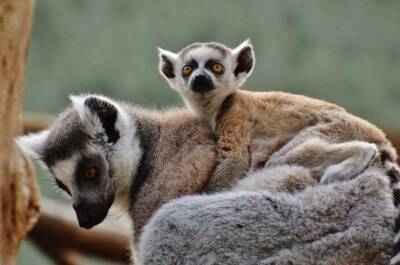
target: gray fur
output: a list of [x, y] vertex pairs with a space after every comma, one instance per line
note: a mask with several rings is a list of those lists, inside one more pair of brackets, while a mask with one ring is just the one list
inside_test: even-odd
[[[86, 97], [74, 97], [75, 103], [63, 113], [49, 130], [38, 134], [20, 138], [19, 143], [32, 155], [40, 160], [48, 167], [55, 177], [71, 190], [72, 197], [77, 194], [87, 195], [92, 193], [83, 192], [73, 180], [77, 178], [76, 174], [77, 162], [81, 156], [93, 155], [100, 156], [104, 161], [107, 174], [103, 179], [111, 179], [110, 185], [94, 188], [93, 194], [115, 196], [115, 204], [123, 207], [130, 215], [136, 232], [135, 242], [149, 219], [163, 204], [185, 195], [202, 193], [217, 163], [217, 155], [214, 136], [207, 122], [200, 120], [184, 110], [149, 111], [100, 96], [92, 96], [111, 104], [118, 111], [114, 129], [118, 130], [119, 138], [114, 142], [109, 142], [107, 132], [93, 113], [89, 112], [80, 104]], [[249, 229], [253, 232], [269, 223], [280, 223], [284, 217], [270, 214], [274, 204], [264, 198], [272, 198], [291, 214], [297, 213], [302, 220], [288, 214], [290, 223], [307, 222], [323, 230], [325, 226], [318, 220], [313, 219], [303, 212], [303, 206], [315, 210], [317, 215], [340, 218], [330, 222], [341, 227], [350, 223], [343, 224], [340, 214], [348, 208], [347, 203], [351, 200], [356, 202], [357, 192], [340, 193], [346, 191], [344, 183], [341, 188], [318, 188], [293, 195], [286, 193], [279, 194], [243, 192], [239, 194], [194, 197], [191, 207], [191, 197], [182, 199], [185, 205], [172, 211], [181, 215], [181, 209], [194, 218], [192, 227], [187, 226], [187, 230], [197, 230], [200, 223], [206, 220], [210, 232], [223, 228], [220, 224], [235, 217], [235, 213], [249, 213], [246, 209], [250, 210], [255, 218], [246, 220], [260, 221], [260, 225]], [[355, 220], [349, 219], [352, 225], [361, 215], [366, 217], [362, 229], [365, 235], [355, 233], [354, 241], [350, 241], [343, 249], [338, 249], [338, 255], [344, 255], [350, 251], [359, 252], [357, 248], [364, 235], [369, 239], [371, 235], [377, 235], [376, 230], [382, 228], [382, 238], [386, 236], [393, 223], [388, 214], [392, 206], [389, 192], [385, 198], [385, 202], [378, 200], [382, 194], [376, 190], [374, 201], [370, 195], [360, 196], [351, 211], [360, 213]], [[302, 177], [310, 179], [310, 186], [315, 185], [306, 169], [301, 167], [277, 165], [274, 169], [263, 169], [254, 173], [236, 185], [236, 190], [258, 190], [268, 187], [274, 191], [287, 191], [289, 186], [285, 184], [285, 179], [290, 180], [296, 190], [305, 188], [308, 184], [300, 183]], [[267, 139], [263, 141], [257, 140], [252, 143], [252, 161], [264, 160], [268, 146], [275, 144]], [[230, 213], [221, 219], [210, 222], [202, 217], [197, 220], [195, 211], [197, 207], [216, 211], [209, 214], [216, 217], [223, 212]], [[378, 237], [377, 245], [368, 248], [364, 256], [374, 251], [385, 258], [390, 248], [386, 241]], [[231, 247], [230, 243], [225, 245], [215, 245], [214, 235], [205, 233], [201, 243], [222, 249]], [[227, 260], [254, 259], [245, 247], [243, 257], [227, 252]], [[265, 240], [281, 243], [299, 230], [293, 230], [285, 237], [268, 236]], [[156, 219], [168, 209], [173, 209], [168, 206], [156, 214]], [[334, 212], [323, 212], [327, 209], [324, 201], [330, 205]], [[234, 243], [236, 235], [246, 237], [246, 233], [231, 235]], [[303, 242], [307, 246], [307, 240], [299, 236], [299, 244]], [[331, 245], [325, 244], [321, 251], [328, 251]], [[329, 200], [324, 194], [324, 189], [333, 197]], [[296, 207], [291, 211], [288, 202], [293, 202]], [[145, 234], [150, 235], [154, 220]], [[238, 203], [235, 211], [231, 214], [233, 203]], [[373, 207], [374, 211], [374, 218], [368, 215]], [[387, 223], [387, 227], [381, 228], [384, 219]], [[382, 188], [382, 193], [387, 191], [386, 183]], [[166, 240], [174, 235], [164, 234]], [[172, 258], [178, 252], [170, 252]], [[322, 257], [310, 253], [310, 257]], [[160, 227], [160, 231], [171, 232]], [[256, 243], [254, 249], [261, 249]], [[272, 230], [264, 230], [267, 235]], [[192, 241], [189, 235], [186, 241]], [[159, 252], [154, 252], [154, 259]], [[221, 208], [216, 206], [222, 202]], [[200, 211], [200, 215], [208, 212]], [[165, 218], [173, 218], [174, 214]], [[203, 201], [207, 204], [200, 206]], [[213, 204], [207, 206], [208, 201]], [[148, 252], [152, 249], [149, 245]]]
[[147, 265], [156, 264], [256, 264], [281, 265], [298, 264], [302, 265], [355, 264], [387, 264], [390, 256], [393, 234], [395, 210], [391, 202], [391, 190], [387, 178], [381, 170], [370, 169], [352, 181], [315, 187], [295, 194], [262, 192], [231, 192], [205, 196], [187, 196], [164, 205], [147, 224], [140, 240], [139, 251], [142, 262]]
[[[222, 44], [213, 42], [207, 43], [194, 43], [186, 47], [177, 53], [159, 48], [159, 69], [161, 74], [172, 88], [182, 94], [187, 106], [194, 111], [197, 115], [203, 116], [201, 113], [216, 113], [220, 105], [227, 95], [232, 94], [235, 89], [240, 87], [251, 74], [255, 63], [255, 57], [252, 45], [248, 39], [232, 49]], [[205, 93], [198, 93], [193, 90], [193, 81], [199, 74], [208, 76], [212, 81], [214, 89]], [[250, 69], [242, 69], [241, 65], [238, 58], [244, 49], [249, 49], [249, 55], [251, 59], [251, 65]], [[205, 66], [210, 59], [221, 64], [225, 70], [223, 74], [217, 75]], [[181, 71], [184, 66], [189, 64], [194, 60], [198, 65], [188, 77], [183, 77]], [[169, 73], [172, 69], [173, 73]]]
[[234, 191], [266, 191], [266, 190], [274, 192], [297, 192], [306, 189], [306, 188], [315, 186], [319, 183], [313, 178], [309, 169], [304, 167], [293, 165], [281, 165], [273, 167], [263, 168], [251, 173], [246, 177], [239, 181], [233, 188]]
[[[131, 216], [135, 230], [139, 234], [144, 225], [155, 211], [164, 203], [183, 195], [201, 193], [217, 162], [217, 157], [214, 136], [208, 124], [183, 109], [172, 109], [161, 111], [142, 109], [123, 102], [117, 102], [104, 96], [88, 95], [72, 98], [74, 104], [63, 112], [48, 131], [21, 137], [18, 140], [19, 145], [48, 168], [60, 187], [65, 187], [65, 192], [71, 193], [74, 204], [83, 196], [90, 196], [104, 202], [103, 195], [109, 198], [115, 198], [114, 205], [119, 206]], [[116, 126], [121, 137], [114, 143], [108, 143], [104, 128], [94, 115], [86, 109], [82, 103], [88, 98], [96, 98], [100, 101], [111, 102], [118, 111]], [[101, 179], [108, 181], [103, 185], [89, 185], [83, 190], [79, 181], [83, 176], [76, 173], [80, 160], [92, 155], [101, 156], [102, 166], [107, 169]], [[83, 210], [84, 214], [95, 215], [90, 208]], [[103, 214], [108, 208], [103, 211], [97, 220], [102, 221]], [[87, 228], [97, 222], [92, 222]], [[110, 207], [108, 203], [103, 207]]]

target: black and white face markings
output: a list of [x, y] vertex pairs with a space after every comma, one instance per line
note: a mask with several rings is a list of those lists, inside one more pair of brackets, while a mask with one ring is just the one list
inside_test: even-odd
[[73, 196], [73, 206], [76, 212], [80, 227], [89, 228], [103, 221], [107, 215], [109, 209], [114, 201], [115, 193], [115, 186], [111, 179], [112, 175], [110, 172], [109, 162], [104, 160], [102, 156], [97, 154], [83, 156], [78, 162], [75, 169], [74, 175], [76, 186], [76, 196]]
[[219, 43], [195, 43], [188, 46], [177, 53], [159, 49], [160, 61], [160, 71], [163, 77], [167, 80], [171, 87], [183, 93], [206, 93], [217, 89], [232, 90], [240, 87], [250, 74], [254, 66], [255, 59], [252, 46], [249, 41], [245, 41], [233, 50]]
[[41, 161], [54, 177], [56, 185], [63, 191], [72, 197], [74, 207], [80, 226], [85, 228], [89, 228], [103, 221], [120, 189], [126, 189], [130, 183], [130, 179], [135, 173], [141, 154], [138, 141], [135, 137], [136, 128], [134, 123], [118, 104], [102, 96], [77, 96], [71, 98], [73, 106], [65, 111], [57, 120], [51, 129], [40, 133], [22, 137], [17, 140], [18, 144], [31, 155]]

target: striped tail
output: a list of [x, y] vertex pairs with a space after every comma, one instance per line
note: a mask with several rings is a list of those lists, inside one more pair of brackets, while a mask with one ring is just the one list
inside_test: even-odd
[[391, 261], [390, 260], [390, 265], [400, 265], [400, 213], [399, 209], [400, 201], [400, 171], [399, 167], [395, 164], [393, 164], [392, 169], [388, 171], [388, 175], [390, 178], [393, 189], [393, 198], [394, 204], [398, 212], [395, 222], [395, 226], [394, 230], [395, 234], [394, 243]]

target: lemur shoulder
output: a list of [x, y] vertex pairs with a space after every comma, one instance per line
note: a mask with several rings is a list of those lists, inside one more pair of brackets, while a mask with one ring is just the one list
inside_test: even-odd
[[[220, 162], [210, 182], [213, 189], [224, 189], [231, 180], [245, 175], [251, 163], [248, 149], [252, 138], [259, 136], [293, 136], [292, 140], [268, 160], [267, 165], [272, 165], [290, 163], [309, 167], [315, 177], [326, 183], [331, 182], [333, 178], [344, 178], [359, 174], [380, 155], [391, 163], [388, 167], [393, 167], [392, 163], [396, 161], [397, 154], [381, 130], [370, 123], [346, 112], [344, 108], [328, 102], [304, 96], [280, 92], [252, 92], [239, 89], [253, 70], [255, 62], [253, 47], [249, 41], [245, 41], [233, 50], [220, 43], [193, 43], [177, 53], [159, 49], [160, 61], [160, 71], [171, 87], [180, 93], [187, 106], [199, 116], [206, 119], [212, 126], [218, 137], [218, 149]], [[335, 157], [335, 167], [326, 164], [327, 156]], [[308, 154], [314, 154], [317, 158], [310, 159]]]

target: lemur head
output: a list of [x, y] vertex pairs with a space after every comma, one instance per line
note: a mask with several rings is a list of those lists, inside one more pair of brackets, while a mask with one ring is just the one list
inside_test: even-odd
[[253, 48], [249, 40], [247, 40], [235, 48], [231, 49], [219, 43], [195, 43], [188, 46], [177, 53], [159, 49], [159, 55], [160, 61], [159, 66], [161, 74], [167, 81], [172, 88], [185, 95], [196, 94], [229, 92], [241, 86], [252, 72], [254, 66], [255, 60]]
[[18, 138], [17, 142], [28, 154], [37, 159], [45, 166], [53, 176], [58, 187], [72, 198], [73, 204], [80, 226], [88, 229], [98, 224], [104, 220], [116, 196], [124, 192], [129, 186], [129, 182], [136, 171], [141, 154], [139, 146], [139, 141], [136, 136], [136, 128], [134, 120], [130, 118], [120, 104], [102, 96], [90, 95], [86, 96], [71, 96], [72, 106], [62, 113], [51, 128], [36, 134], [32, 134]]

